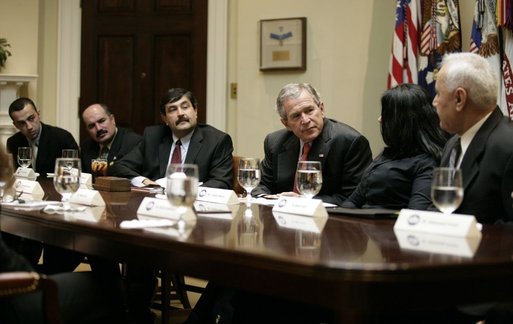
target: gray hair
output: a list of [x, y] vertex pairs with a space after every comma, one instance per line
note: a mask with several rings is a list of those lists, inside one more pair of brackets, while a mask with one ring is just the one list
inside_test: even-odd
[[499, 85], [499, 79], [497, 74], [486, 59], [479, 55], [472, 53], [454, 53], [444, 56], [441, 64], [445, 69], [445, 85], [448, 91], [453, 91], [458, 87], [464, 88], [468, 93], [468, 98], [476, 107], [485, 108], [496, 105]]
[[321, 102], [320, 96], [317, 90], [312, 86], [308, 83], [291, 83], [284, 86], [280, 91], [277, 98], [276, 103], [276, 110], [282, 119], [284, 120], [288, 119], [284, 110], [284, 102], [289, 98], [298, 98], [303, 91], [307, 91], [311, 96], [317, 106], [319, 106]]

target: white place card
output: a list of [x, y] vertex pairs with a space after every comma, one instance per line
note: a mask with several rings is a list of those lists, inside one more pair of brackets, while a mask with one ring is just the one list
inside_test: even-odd
[[[170, 202], [167, 200], [150, 197], [145, 197], [141, 203], [137, 211], [138, 218], [140, 215], [144, 216], [161, 217], [170, 219], [175, 220], [179, 220], [179, 213], [176, 207], [172, 206]], [[186, 212], [182, 217], [187, 223], [197, 218], [192, 209], [188, 208]]]
[[83, 188], [87, 189], [91, 189], [93, 188], [92, 183], [92, 174], [90, 173], [83, 173], [82, 171], [80, 178], [80, 187]]
[[17, 178], [14, 187], [18, 196], [23, 199], [40, 200], [44, 197], [44, 191], [41, 186], [37, 181], [29, 180], [27, 179]]
[[401, 248], [402, 249], [412, 250], [432, 253], [454, 255], [464, 257], [473, 257], [481, 241], [481, 236], [465, 237], [460, 237], [444, 235], [440, 235], [416, 232], [412, 232], [399, 230], [395, 230], [394, 232]]
[[212, 202], [212, 203], [227, 204], [239, 204], [239, 200], [238, 200], [237, 196], [233, 190], [215, 188], [205, 187], [198, 187], [197, 201]]
[[73, 203], [90, 206], [105, 206], [105, 202], [101, 195], [99, 191], [90, 189], [79, 188], [70, 198], [70, 202]]
[[273, 215], [275, 219], [279, 226], [287, 228], [316, 233], [321, 233], [328, 219], [327, 217], [309, 217], [273, 211]]
[[446, 235], [460, 237], [481, 237], [480, 226], [473, 215], [453, 214], [448, 215], [438, 212], [425, 211], [406, 209], [402, 209], [394, 225], [394, 230], [400, 230], [412, 232], [418, 232], [435, 234], [440, 235]]
[[14, 174], [14, 176], [18, 179], [24, 179], [34, 181], [36, 180], [39, 174], [35, 172], [32, 168], [23, 168], [19, 167]]
[[223, 219], [228, 219], [230, 220], [234, 218], [238, 211], [240, 204], [234, 205], [235, 204], [230, 205], [213, 203], [200, 201], [195, 201], [194, 206], [196, 212], [198, 216]]
[[318, 199], [299, 198], [293, 197], [287, 197], [283, 196], [278, 199], [272, 210], [277, 212], [293, 214], [306, 216], [319, 217], [328, 217], [328, 214], [323, 204], [322, 200]]

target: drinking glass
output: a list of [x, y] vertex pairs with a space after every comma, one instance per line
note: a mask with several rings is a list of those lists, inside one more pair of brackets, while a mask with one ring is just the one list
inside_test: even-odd
[[259, 184], [260, 180], [260, 160], [257, 158], [242, 158], [239, 160], [238, 171], [238, 181], [242, 187], [246, 190], [247, 194], [246, 202], [249, 204], [251, 203], [251, 191]]
[[[64, 158], [78, 158], [78, 150], [74, 149], [64, 149], [63, 148], [61, 157]], [[68, 164], [68, 168], [72, 168], [73, 166], [72, 164]]]
[[62, 152], [62, 158], [78, 158], [78, 150], [74, 149], [63, 149]]
[[463, 192], [461, 169], [443, 167], [441, 168], [435, 168], [433, 172], [433, 177], [431, 189], [431, 197], [434, 204], [443, 214], [450, 214], [459, 207], [463, 199], [464, 190]]
[[57, 158], [55, 164], [54, 176], [53, 181], [56, 191], [62, 195], [63, 210], [70, 210], [71, 208], [69, 202], [72, 195], [79, 189], [80, 183], [80, 178], [81, 168], [80, 159], [76, 158]]
[[17, 157], [17, 161], [21, 168], [26, 168], [30, 167], [32, 160], [32, 148], [30, 147], [20, 147], [18, 148]]
[[319, 161], [299, 161], [296, 173], [296, 178], [297, 190], [303, 197], [307, 198], [311, 198], [318, 194], [322, 186], [323, 181], [322, 177], [321, 164]]
[[171, 204], [176, 207], [179, 215], [178, 222], [178, 229], [179, 233], [184, 233], [186, 223], [183, 216], [184, 216], [188, 209], [192, 208], [197, 196], [198, 186], [199, 181], [198, 178], [198, 167], [194, 164], [169, 164], [166, 174], [167, 183], [166, 192], [167, 197]]

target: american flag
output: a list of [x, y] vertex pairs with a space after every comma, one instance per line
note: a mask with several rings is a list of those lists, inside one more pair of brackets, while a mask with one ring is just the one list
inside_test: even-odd
[[387, 87], [391, 88], [399, 84], [406, 83], [417, 83], [418, 77], [417, 66], [418, 44], [418, 29], [420, 18], [420, 13], [419, 0], [397, 0], [395, 28], [393, 37], [392, 52], [387, 83]]

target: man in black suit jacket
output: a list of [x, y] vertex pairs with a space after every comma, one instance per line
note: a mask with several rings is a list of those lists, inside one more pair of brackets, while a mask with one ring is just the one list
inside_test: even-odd
[[8, 138], [7, 143], [7, 149], [13, 156], [15, 168], [19, 166], [16, 158], [18, 147], [32, 147], [35, 152], [35, 165], [34, 170], [44, 177], [49, 173], [54, 173], [55, 159], [62, 156], [62, 149], [74, 149], [78, 150], [78, 146], [74, 138], [68, 131], [58, 127], [48, 125], [41, 122], [39, 113], [34, 103], [31, 99], [22, 97], [13, 101], [9, 107], [9, 113], [14, 125], [20, 131]]
[[[496, 105], [500, 78], [496, 74], [486, 59], [476, 54], [468, 53], [453, 53], [445, 56], [437, 76], [436, 85], [436, 95], [433, 102], [439, 116], [441, 128], [454, 135], [446, 144], [441, 161], [441, 166], [449, 166], [451, 153], [457, 144], [461, 141], [461, 153], [454, 166], [461, 169], [465, 196], [456, 213], [474, 215], [480, 223], [501, 223], [513, 221], [512, 193], [513, 189], [513, 123], [509, 118], [505, 117]], [[491, 304], [459, 308], [465, 313], [474, 315], [474, 322], [485, 318], [486, 322], [503, 323], [513, 323], [513, 304]]]
[[109, 169], [108, 174], [132, 179], [132, 184], [136, 186], [156, 185], [156, 180], [165, 176], [167, 166], [171, 160], [170, 156], [176, 145], [177, 140], [181, 140], [181, 151], [182, 163], [198, 164], [199, 174], [199, 181], [203, 182], [203, 186], [227, 189], [231, 189], [233, 173], [233, 160], [232, 156], [233, 148], [231, 137], [227, 134], [218, 130], [211, 126], [197, 123], [197, 101], [191, 92], [180, 88], [172, 88], [161, 99], [160, 108], [161, 118], [167, 124], [147, 127], [144, 132], [142, 142]]
[[311, 147], [306, 160], [320, 161], [322, 166], [323, 183], [322, 188], [317, 197], [323, 201], [340, 205], [351, 194], [358, 184], [363, 172], [372, 160], [372, 156], [368, 141], [365, 137], [349, 126], [324, 116], [324, 105], [317, 91], [309, 84], [303, 84], [289, 84], [283, 87], [278, 95], [276, 107], [282, 122], [286, 129], [280, 130], [267, 135], [264, 144], [265, 157], [262, 163], [262, 174], [260, 184], [252, 192], [252, 196], [263, 196], [280, 194], [298, 196], [293, 190], [296, 167], [304, 144], [309, 143]]
[[82, 119], [90, 137], [84, 140], [81, 145], [81, 159], [83, 172], [91, 173], [91, 161], [99, 157], [106, 158], [109, 164], [114, 163], [124, 156], [140, 143], [142, 136], [125, 128], [117, 127], [114, 115], [105, 104], [98, 103], [90, 106], [85, 109], [82, 114]]
[[[20, 131], [8, 138], [7, 143], [7, 150], [12, 154], [15, 168], [19, 166], [17, 160], [17, 153], [18, 147], [32, 147], [34, 152], [36, 164], [31, 167], [43, 177], [46, 177], [47, 173], [53, 173], [56, 158], [62, 157], [62, 149], [78, 149], [78, 146], [72, 135], [64, 129], [44, 124], [41, 122], [39, 113], [33, 101], [29, 98], [21, 97], [12, 102], [9, 107], [9, 113], [14, 125]], [[42, 243], [29, 240], [5, 233], [4, 238], [7, 243], [18, 252], [22, 254], [30, 261], [33, 266], [37, 265], [42, 251]]]
[[478, 55], [466, 53], [459, 53], [445, 57], [437, 77], [436, 87], [437, 93], [433, 103], [440, 118], [441, 127], [449, 133], [455, 134], [447, 143], [441, 161], [441, 166], [448, 166], [451, 153], [458, 140], [461, 140], [461, 153], [457, 165], [461, 168], [464, 188], [464, 195], [462, 203], [455, 212], [474, 215], [478, 221], [483, 223], [506, 222], [513, 222], [513, 212], [511, 195], [513, 190], [513, 123], [509, 118], [505, 117], [496, 105], [499, 79], [486, 60]]
[[[233, 173], [233, 160], [232, 156], [233, 148], [231, 136], [208, 125], [197, 124], [197, 101], [191, 92], [181, 88], [172, 88], [161, 98], [160, 107], [161, 118], [166, 125], [149, 126], [145, 129], [141, 143], [135, 147], [129, 153], [109, 167], [108, 172], [111, 175], [130, 178], [133, 185], [138, 186], [158, 185], [155, 180], [165, 177], [167, 167], [171, 160], [171, 152], [174, 152], [178, 139], [182, 143], [179, 146], [182, 163], [198, 164], [199, 180], [204, 186], [227, 189], [231, 189]], [[126, 268], [129, 294], [129, 302], [132, 309], [139, 322], [151, 321], [147, 307], [150, 303], [153, 294], [154, 280], [153, 270], [146, 267], [128, 264]]]

